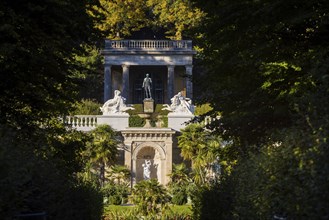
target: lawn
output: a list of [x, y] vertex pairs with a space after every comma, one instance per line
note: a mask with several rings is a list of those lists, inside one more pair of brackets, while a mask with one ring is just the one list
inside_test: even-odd
[[[134, 206], [132, 205], [109, 205], [104, 208], [104, 218], [105, 220], [109, 219], [113, 219], [113, 218], [115, 214], [115, 219], [125, 219], [125, 216], [127, 219], [131, 219]], [[191, 209], [191, 205], [180, 205], [182, 206], [176, 205], [170, 205], [170, 208], [173, 214], [170, 216], [181, 216], [181, 217], [185, 216], [185, 218], [179, 218], [182, 219], [191, 219], [192, 212]]]

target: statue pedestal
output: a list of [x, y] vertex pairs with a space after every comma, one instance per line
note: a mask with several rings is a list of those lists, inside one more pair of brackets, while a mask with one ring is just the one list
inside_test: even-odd
[[185, 114], [169, 113], [168, 116], [168, 127], [171, 128], [176, 131], [180, 131], [182, 129], [186, 127], [186, 122], [190, 121], [194, 116], [193, 114]]
[[120, 131], [125, 129], [129, 127], [129, 114], [127, 113], [123, 113], [121, 114], [103, 115], [97, 117], [97, 123], [98, 125], [102, 124], [106, 124], [111, 126], [114, 130]]
[[153, 113], [154, 111], [154, 100], [152, 99], [144, 99], [143, 102], [143, 112], [146, 113]]

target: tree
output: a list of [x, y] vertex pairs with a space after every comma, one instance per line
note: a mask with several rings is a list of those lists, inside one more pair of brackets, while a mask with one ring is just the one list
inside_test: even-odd
[[[128, 181], [131, 174], [130, 175], [130, 170], [125, 166], [117, 165], [115, 165], [111, 167], [110, 175], [111, 177], [114, 181], [115, 182], [120, 185], [121, 184]], [[123, 180], [124, 182], [122, 182]]]
[[[132, 201], [137, 207], [138, 213], [142, 215], [143, 216], [151, 216], [155, 217], [157, 213], [161, 211], [166, 208], [165, 204], [169, 202], [169, 197], [167, 194], [166, 190], [163, 186], [158, 183], [156, 179], [151, 179], [149, 180], [144, 180], [139, 182], [135, 185], [133, 190], [132, 193]], [[159, 206], [160, 204], [160, 208], [159, 210]]]
[[218, 1], [205, 4], [201, 2], [200, 6], [208, 13], [208, 18], [205, 23], [202, 37], [199, 42], [204, 50], [203, 54], [206, 71], [205, 75], [197, 82], [206, 82], [201, 85], [204, 95], [201, 99], [204, 103], [209, 102], [216, 112], [221, 112], [222, 118], [214, 126], [229, 138], [236, 137], [244, 145], [260, 145], [261, 140], [266, 142], [268, 137], [278, 129], [286, 128], [292, 125], [296, 119], [296, 106], [304, 105], [305, 109], [299, 115], [309, 115], [308, 109], [315, 110], [311, 106], [318, 105], [318, 100], [306, 98], [310, 105], [307, 110], [306, 103], [302, 100], [312, 94], [324, 94], [323, 86], [327, 86], [326, 74], [327, 69], [326, 60], [328, 24], [326, 9], [329, 7], [326, 1], [279, 1], [273, 2], [259, 1], [255, 2], [240, 0], [233, 3], [229, 1]]
[[37, 124], [50, 118], [65, 114], [71, 107], [70, 103], [74, 101], [78, 84], [73, 72], [78, 69], [78, 65], [74, 62], [73, 55], [83, 53], [82, 43], [91, 43], [92, 36], [91, 33], [98, 33], [93, 30], [92, 19], [86, 12], [87, 1], [67, 1], [63, 2], [59, 1], [26, 2], [28, 1], [2, 1], [0, 4], [1, 16], [0, 29], [0, 64], [1, 68], [0, 81], [0, 89], [4, 92], [0, 99], [0, 110], [1, 112], [0, 123], [5, 124], [12, 124], [12, 126], [23, 128]]
[[[204, 15], [202, 11], [194, 6], [190, 1], [182, 0], [171, 1], [151, 0], [144, 1], [140, 0], [119, 0], [111, 1], [101, 0], [99, 5], [94, 5], [93, 9], [99, 13], [98, 17], [102, 20], [94, 25], [99, 29], [107, 33], [107, 37], [114, 39], [114, 38], [118, 39], [132, 35], [135, 32], [148, 28], [153, 29], [155, 33], [160, 29], [165, 29], [167, 32], [167, 37], [174, 39], [181, 40], [188, 30], [199, 25]], [[89, 12], [95, 17], [97, 17], [93, 12]]]
[[184, 160], [190, 160], [192, 164], [192, 170], [194, 174], [194, 182], [201, 185], [206, 183], [210, 180], [207, 174], [211, 169], [212, 165], [216, 159], [219, 154], [221, 145], [221, 141], [219, 137], [211, 134], [211, 132], [206, 130], [203, 125], [196, 123], [187, 126], [186, 128], [182, 129], [182, 134], [178, 138], [178, 145], [181, 150], [181, 154]]
[[[200, 57], [204, 59], [205, 74], [194, 81], [200, 83], [204, 94], [200, 96], [199, 101], [212, 104], [213, 112], [209, 115], [220, 113], [222, 117], [209, 127], [218, 131], [225, 139], [233, 142], [226, 155], [229, 161], [238, 160], [234, 168], [222, 176], [217, 188], [206, 190], [201, 194], [202, 201], [196, 210], [201, 210], [201, 218], [211, 218], [219, 216], [224, 219], [241, 218], [261, 219], [266, 218], [287, 218], [296, 219], [300, 218], [317, 219], [325, 218], [329, 215], [325, 207], [329, 205], [326, 192], [322, 188], [326, 182], [321, 176], [328, 176], [328, 163], [324, 156], [329, 154], [327, 138], [329, 134], [328, 123], [329, 119], [327, 98], [329, 94], [328, 65], [328, 13], [329, 3], [325, 1], [248, 1], [244, 0], [232, 1], [214, 1], [205, 3], [197, 0], [201, 8], [208, 13], [200, 43], [204, 53]], [[213, 203], [207, 203], [207, 196], [217, 194], [217, 198], [212, 198]], [[221, 211], [207, 215], [215, 208]], [[319, 166], [325, 169], [318, 170]], [[320, 195], [319, 190], [325, 193]]]
[[171, 179], [169, 185], [172, 184], [174, 184], [180, 186], [185, 185], [189, 180], [188, 174], [188, 170], [185, 164], [183, 163], [179, 164], [173, 164], [173, 169], [170, 175], [169, 175]]
[[170, 175], [170, 181], [168, 185], [169, 186], [169, 190], [172, 196], [172, 200], [171, 198], [172, 203], [178, 205], [182, 205], [186, 203], [187, 201], [189, 185], [193, 182], [192, 181], [189, 177], [189, 171], [184, 163], [180, 163], [182, 164], [173, 164], [173, 169]]
[[89, 143], [85, 152], [84, 151], [84, 155], [89, 163], [90, 163], [92, 168], [98, 169], [99, 181], [101, 186], [104, 186], [105, 180], [105, 172], [106, 166], [113, 164], [119, 151], [117, 149], [119, 142], [117, 139], [116, 133], [110, 126], [106, 125], [98, 125], [91, 133], [92, 139]]
[[0, 191], [1, 195], [0, 202], [0, 212], [3, 219], [12, 219], [16, 215], [23, 213], [35, 213], [46, 212], [48, 217], [54, 219], [71, 219], [76, 217], [80, 219], [100, 219], [102, 212], [102, 197], [95, 187], [91, 186], [88, 182], [81, 181], [75, 174], [82, 170], [83, 163], [80, 153], [84, 147], [88, 139], [83, 133], [69, 130], [58, 124], [57, 129], [35, 129], [33, 134], [25, 134], [10, 127], [5, 125], [0, 125], [0, 173], [1, 177], [0, 184]]
[[59, 0], [49, 1], [9, 1], [5, 0], [0, 2], [0, 92], [0, 134], [1, 188], [0, 211], [3, 219], [13, 219], [15, 215], [22, 213], [31, 213], [45, 211], [50, 219], [97, 219], [101, 218], [102, 198], [97, 190], [87, 182], [82, 181], [76, 175], [82, 168], [82, 159], [80, 154], [88, 138], [84, 134], [64, 128], [57, 117], [68, 114], [75, 100], [78, 82], [74, 74], [79, 68], [73, 57], [84, 52], [82, 44], [92, 42], [92, 32], [96, 37], [98, 31], [93, 29], [92, 19], [86, 12], [89, 1], [63, 1]]

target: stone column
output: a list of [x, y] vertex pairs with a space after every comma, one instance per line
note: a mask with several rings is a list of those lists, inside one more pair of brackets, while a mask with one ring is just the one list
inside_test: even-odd
[[111, 69], [111, 65], [105, 64], [104, 69], [104, 103], [111, 98], [112, 94], [112, 78]]
[[192, 65], [189, 65], [185, 66], [187, 78], [186, 76], [186, 96], [187, 98], [191, 98], [192, 100], [193, 96], [193, 87], [191, 79], [192, 75], [192, 71], [193, 67]]
[[168, 66], [168, 72], [167, 89], [167, 96], [168, 96], [167, 98], [169, 101], [170, 104], [170, 100], [174, 95], [174, 67], [176, 66]]
[[122, 65], [122, 71], [123, 69], [122, 76], [122, 96], [127, 99], [128, 102], [129, 98], [129, 65]]

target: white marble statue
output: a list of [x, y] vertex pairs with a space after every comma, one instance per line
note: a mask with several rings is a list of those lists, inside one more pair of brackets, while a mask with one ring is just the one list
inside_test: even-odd
[[127, 107], [125, 103], [126, 99], [125, 98], [121, 96], [121, 92], [119, 90], [115, 90], [113, 99], [110, 99], [104, 103], [105, 104], [101, 107], [100, 108], [103, 114], [103, 115], [122, 114], [127, 114], [124, 112], [130, 109], [135, 109], [131, 107]]
[[193, 114], [194, 112], [194, 105], [192, 105], [192, 100], [189, 98], [185, 98], [180, 92], [177, 94], [172, 98], [171, 99], [171, 103], [170, 105], [166, 104], [162, 106], [166, 107], [161, 110], [168, 110], [172, 112], [172, 113], [181, 114]]
[[145, 160], [145, 162], [146, 163], [142, 164], [143, 168], [143, 176], [144, 180], [146, 180], [150, 179], [151, 172], [150, 167], [151, 169], [151, 160]]

